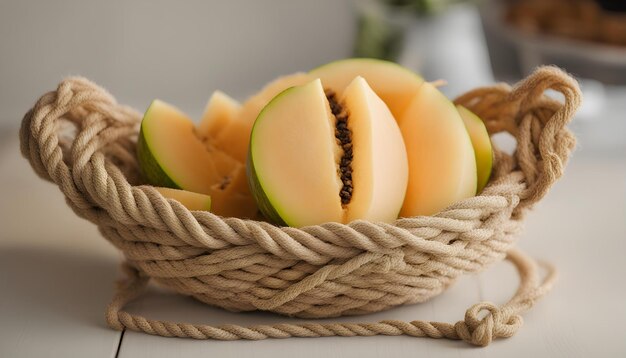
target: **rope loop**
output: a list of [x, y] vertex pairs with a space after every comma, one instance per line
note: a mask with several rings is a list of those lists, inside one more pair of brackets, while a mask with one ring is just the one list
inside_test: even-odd
[[[455, 103], [464, 105], [484, 120], [490, 133], [507, 132], [517, 140], [517, 148], [514, 154], [514, 158], [525, 176], [526, 188], [520, 195], [522, 200], [516, 212], [520, 212], [543, 198], [553, 184], [562, 176], [564, 168], [575, 145], [575, 138], [566, 126], [570, 122], [581, 102], [581, 93], [576, 81], [559, 68], [551, 66], [538, 67], [535, 72], [511, 89], [504, 85], [475, 89], [457, 98]], [[554, 91], [564, 98], [561, 102], [543, 95], [548, 91]]]
[[148, 278], [143, 276], [135, 269], [125, 264], [123, 268], [127, 276], [107, 310], [106, 317], [109, 326], [117, 330], [128, 329], [168, 337], [226, 340], [257, 340], [270, 338], [347, 336], [404, 335], [418, 337], [445, 338], [464, 341], [473, 345], [483, 347], [488, 345], [496, 338], [508, 338], [514, 335], [523, 324], [521, 313], [531, 308], [535, 301], [551, 290], [557, 275], [553, 267], [547, 267], [548, 273], [543, 281], [539, 280], [536, 264], [527, 256], [518, 250], [511, 250], [507, 256], [507, 260], [514, 264], [520, 277], [520, 286], [509, 302], [501, 306], [488, 302], [477, 303], [468, 309], [463, 320], [453, 324], [442, 322], [416, 320], [409, 322], [389, 320], [372, 323], [283, 323], [271, 325], [240, 326], [234, 325], [213, 326], [152, 320], [123, 310], [124, 306], [144, 292]]

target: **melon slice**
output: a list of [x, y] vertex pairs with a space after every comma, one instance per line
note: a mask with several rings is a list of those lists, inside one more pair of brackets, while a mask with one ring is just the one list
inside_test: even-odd
[[241, 106], [237, 101], [220, 91], [215, 91], [210, 98], [208, 102], [201, 120], [197, 128], [199, 136], [204, 139], [217, 137], [220, 133], [222, 131], [229, 126], [238, 115], [240, 110]]
[[188, 209], [194, 211], [211, 211], [211, 197], [207, 195], [192, 192], [178, 189], [167, 188], [161, 187], [154, 187], [158, 192], [166, 198], [175, 200], [179, 202], [183, 205]]
[[487, 183], [491, 175], [493, 163], [493, 149], [489, 134], [483, 121], [475, 114], [461, 105], [457, 105], [457, 109], [463, 120], [470, 137], [474, 150], [477, 169], [477, 193], [480, 193]]
[[399, 128], [387, 106], [374, 92], [363, 77], [357, 76], [343, 92], [343, 104], [349, 111], [348, 127], [352, 134], [352, 143], [354, 150], [354, 157], [352, 162], [354, 189], [351, 200], [346, 209], [348, 222], [358, 219], [391, 222], [398, 217], [399, 209], [403, 202], [408, 180], [408, 164], [405, 146]]
[[250, 186], [260, 209], [268, 218], [276, 223], [299, 227], [327, 222], [347, 222], [357, 219], [376, 221], [394, 221], [403, 202], [408, 176], [408, 167], [405, 147], [398, 127], [388, 108], [374, 93], [363, 78], [357, 77], [340, 96], [325, 92], [320, 79], [314, 80], [305, 85], [287, 89], [272, 100], [259, 115], [252, 132], [248, 165]]
[[364, 58], [352, 58], [332, 62], [314, 69], [308, 73], [312, 76], [321, 79], [325, 87], [340, 93], [357, 76], [363, 77], [379, 97], [385, 102], [396, 119], [400, 118], [424, 81], [422, 77], [407, 69], [395, 63], [383, 60]]
[[[203, 118], [198, 127], [199, 134], [204, 137], [204, 143], [212, 158], [215, 170], [223, 180], [214, 184], [211, 188], [214, 199], [214, 205], [219, 215], [249, 218], [256, 216], [258, 210], [248, 187], [245, 170], [245, 165], [242, 161], [235, 159], [232, 155], [241, 145], [237, 146], [236, 142], [230, 141], [230, 137], [238, 127], [238, 117], [241, 107], [239, 103], [222, 92], [216, 91], [209, 101]], [[227, 135], [221, 136], [225, 131]]]
[[151, 185], [182, 189], [198, 193], [210, 195], [210, 188], [213, 183], [220, 182], [222, 179], [216, 171], [214, 163], [210, 155], [206, 150], [201, 140], [196, 136], [194, 124], [189, 118], [176, 108], [159, 100], [154, 100], [147, 110], [142, 121], [138, 142], [138, 158], [143, 174]]
[[141, 169], [148, 182], [152, 185], [185, 190], [211, 196], [212, 200], [212, 210], [215, 214], [224, 216], [253, 217], [248, 213], [256, 211], [253, 200], [246, 187], [241, 185], [243, 165], [218, 150], [209, 151], [196, 133], [196, 129], [192, 121], [176, 108], [161, 101], [155, 99], [144, 115], [138, 140], [138, 158]]
[[222, 150], [241, 162], [245, 164], [247, 156], [251, 130], [257, 117], [261, 111], [277, 94], [290, 87], [302, 85], [314, 79], [304, 73], [295, 73], [287, 76], [280, 77], [267, 85], [258, 93], [249, 98], [242, 107], [237, 118], [217, 136], [215, 138], [213, 145]]
[[477, 177], [476, 162], [471, 141], [462, 119], [453, 104], [430, 83], [424, 83], [415, 96], [400, 119], [399, 124], [407, 149], [409, 168], [409, 182], [404, 203], [400, 215], [404, 217], [435, 214], [455, 202], [475, 195], [477, 186]]

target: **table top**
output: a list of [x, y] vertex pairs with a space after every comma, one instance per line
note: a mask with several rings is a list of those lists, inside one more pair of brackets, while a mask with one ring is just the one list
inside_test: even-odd
[[[0, 357], [188, 357], [205, 356], [228, 357], [385, 357], [419, 353], [429, 356], [508, 357], [549, 356], [578, 357], [601, 356], [611, 357], [626, 356], [626, 287], [623, 277], [626, 271], [626, 164], [623, 156], [599, 159], [592, 156], [577, 156], [571, 161], [565, 176], [528, 217], [525, 230], [521, 236], [519, 246], [534, 257], [552, 261], [560, 271], [560, 278], [554, 290], [524, 316], [525, 324], [513, 338], [497, 340], [484, 349], [472, 347], [462, 342], [400, 336], [272, 340], [219, 342], [157, 337], [129, 331], [119, 332], [109, 329], [105, 324], [104, 311], [114, 291], [121, 255], [100, 236], [93, 225], [75, 216], [63, 202], [63, 197], [56, 187], [39, 179], [19, 155], [16, 135], [0, 140], [0, 287]], [[463, 277], [447, 291], [426, 303], [398, 308], [366, 316], [339, 319], [343, 321], [378, 321], [383, 319], [459, 321], [469, 306], [484, 299], [503, 304], [514, 292], [518, 279], [511, 264], [502, 261], [481, 274]], [[288, 322], [288, 318], [266, 313], [231, 313], [205, 305], [188, 298], [152, 287], [147, 294], [129, 306], [129, 310], [152, 318], [211, 324], [233, 323], [246, 324]]]

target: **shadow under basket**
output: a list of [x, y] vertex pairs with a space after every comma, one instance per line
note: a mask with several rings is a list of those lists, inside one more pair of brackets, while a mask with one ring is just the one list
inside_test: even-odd
[[[490, 133], [509, 132], [518, 143], [512, 156], [496, 149], [492, 179], [480, 195], [456, 203], [436, 215], [399, 219], [392, 224], [357, 221], [347, 224], [330, 223], [302, 228], [278, 227], [265, 222], [220, 217], [208, 212], [190, 211], [176, 201], [165, 199], [154, 188], [141, 184], [136, 156], [136, 141], [142, 114], [118, 104], [108, 92], [84, 78], [69, 78], [60, 83], [56, 91], [46, 93], [24, 117], [20, 132], [21, 150], [39, 176], [58, 185], [74, 213], [96, 224], [103, 236], [124, 253], [127, 278], [120, 282], [117, 293], [105, 314], [109, 325], [116, 330], [128, 329], [157, 335], [221, 340], [337, 336], [408, 335], [422, 337], [458, 339], [483, 347], [498, 337], [511, 337], [523, 323], [519, 314], [528, 309], [553, 286], [557, 272], [548, 266], [548, 275], [540, 280], [537, 263], [513, 248], [526, 211], [546, 194], [563, 172], [576, 140], [566, 127], [582, 99], [576, 81], [556, 67], [542, 67], [512, 88], [504, 84], [472, 90], [454, 100], [482, 117]], [[463, 274], [480, 271], [507, 257], [520, 273], [520, 287], [510, 301], [500, 306], [485, 301], [468, 308], [464, 319], [452, 324], [427, 321], [384, 321], [372, 323], [288, 323], [276, 325], [239, 326], [235, 325], [212, 326], [151, 320], [122, 310], [125, 304], [142, 293], [149, 279], [177, 292], [231, 311], [264, 310], [295, 317], [314, 318], [364, 314], [385, 310], [400, 305], [423, 302], [441, 293]], [[563, 102], [543, 95], [548, 88], [563, 94]]]

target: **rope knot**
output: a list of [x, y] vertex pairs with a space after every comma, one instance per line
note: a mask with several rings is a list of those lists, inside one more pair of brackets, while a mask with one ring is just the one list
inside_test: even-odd
[[[466, 312], [464, 321], [460, 321], [455, 324], [455, 329], [459, 337], [463, 340], [474, 345], [486, 347], [494, 338], [499, 338], [512, 337], [523, 323], [521, 316], [507, 312], [506, 309], [501, 309], [492, 303], [486, 302], [481, 302], [470, 307]], [[478, 318], [481, 311], [486, 311], [486, 315], [482, 318]]]

